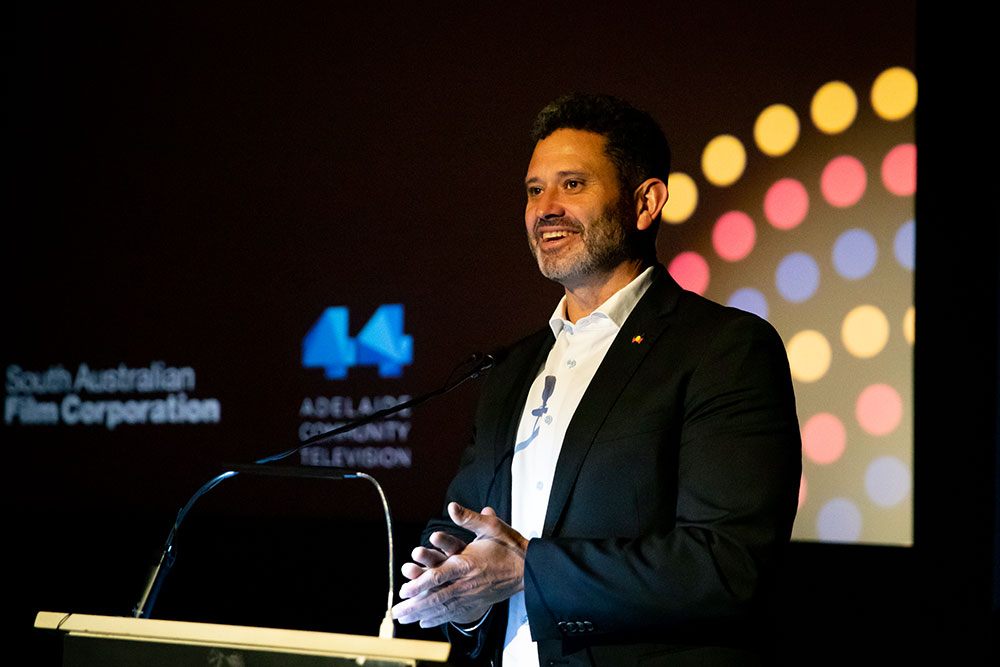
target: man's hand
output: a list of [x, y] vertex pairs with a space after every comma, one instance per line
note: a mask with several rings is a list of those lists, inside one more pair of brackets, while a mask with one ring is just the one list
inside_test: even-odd
[[447, 509], [454, 524], [476, 533], [475, 539], [467, 545], [453, 536], [439, 532], [433, 534], [429, 541], [442, 552], [418, 547], [412, 553], [415, 563], [405, 563], [401, 572], [410, 580], [400, 588], [400, 597], [404, 600], [393, 607], [393, 616], [401, 623], [419, 622], [421, 627], [432, 627], [446, 622], [471, 623], [479, 620], [494, 603], [505, 600], [523, 589], [524, 559], [529, 541], [498, 518], [492, 508], [487, 507], [479, 514], [452, 502]]

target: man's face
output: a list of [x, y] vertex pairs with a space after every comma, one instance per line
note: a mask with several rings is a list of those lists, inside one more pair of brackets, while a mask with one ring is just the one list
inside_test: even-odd
[[630, 199], [622, 196], [616, 169], [604, 152], [606, 138], [593, 132], [561, 128], [537, 143], [528, 167], [525, 183], [527, 195], [525, 221], [529, 244], [543, 275], [566, 286], [609, 272], [630, 257], [627, 236], [629, 229], [636, 225]]

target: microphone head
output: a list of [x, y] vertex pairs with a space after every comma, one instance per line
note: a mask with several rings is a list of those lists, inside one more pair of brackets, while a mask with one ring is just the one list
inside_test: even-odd
[[473, 355], [474, 366], [471, 377], [475, 378], [487, 372], [503, 360], [510, 349], [505, 347], [496, 349], [486, 353], [478, 352]]

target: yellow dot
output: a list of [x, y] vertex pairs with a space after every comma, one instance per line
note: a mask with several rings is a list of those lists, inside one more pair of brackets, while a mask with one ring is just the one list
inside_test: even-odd
[[893, 67], [882, 72], [876, 79], [872, 87], [871, 96], [872, 105], [877, 114], [884, 119], [892, 121], [899, 120], [909, 115], [915, 107], [917, 100], [917, 83], [916, 78], [908, 69], [901, 67]]
[[915, 340], [915, 308], [911, 305], [904, 314], [903, 323], [903, 332], [904, 338], [908, 343], [913, 344]]
[[811, 115], [813, 122], [820, 131], [829, 134], [835, 134], [846, 130], [854, 121], [857, 111], [857, 99], [855, 93], [846, 83], [839, 81], [833, 81], [823, 85], [815, 94], [811, 103]]
[[671, 224], [678, 224], [687, 220], [692, 214], [697, 206], [698, 200], [697, 186], [692, 178], [683, 172], [673, 172], [668, 179], [668, 200], [661, 213], [662, 219]]
[[737, 181], [742, 174], [746, 165], [746, 152], [741, 142], [736, 138], [730, 135], [721, 135], [714, 138], [706, 145], [702, 157], [702, 169], [707, 179], [713, 184], [719, 186], [727, 186]]
[[863, 305], [852, 309], [844, 319], [841, 331], [842, 341], [849, 352], [856, 357], [863, 358], [870, 358], [876, 356], [886, 345], [889, 335], [889, 324], [888, 320], [881, 310], [874, 306], [868, 305]]
[[804, 330], [792, 337], [786, 348], [792, 377], [802, 382], [813, 382], [823, 377], [829, 368], [831, 359], [831, 348], [825, 337], [816, 330]]
[[754, 128], [754, 137], [758, 147], [764, 153], [770, 156], [782, 156], [791, 150], [798, 140], [800, 128], [798, 117], [791, 108], [783, 104], [774, 104], [763, 110], [756, 120]]

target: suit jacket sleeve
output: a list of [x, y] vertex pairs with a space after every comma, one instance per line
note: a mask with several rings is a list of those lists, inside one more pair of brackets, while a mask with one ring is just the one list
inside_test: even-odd
[[[660, 338], [598, 431], [561, 516], [551, 526], [551, 532], [530, 542], [526, 560], [526, 601], [533, 640], [563, 639], [584, 629], [588, 635], [655, 630], [661, 641], [665, 630], [720, 626], [750, 614], [792, 529], [801, 467], [800, 441], [785, 351], [775, 331], [763, 321], [751, 315], [728, 316], [703, 332], [702, 340], [684, 341], [684, 327]], [[621, 493], [598, 488], [587, 473], [589, 463], [617, 450], [621, 461], [603, 472], [615, 479]], [[629, 527], [628, 512], [637, 514]], [[651, 485], [644, 479], [661, 476]]]

